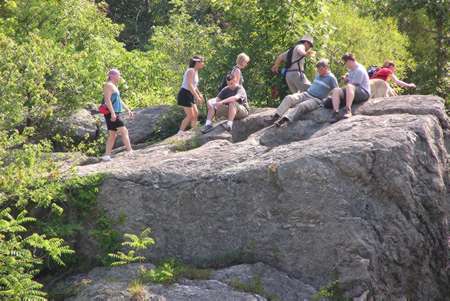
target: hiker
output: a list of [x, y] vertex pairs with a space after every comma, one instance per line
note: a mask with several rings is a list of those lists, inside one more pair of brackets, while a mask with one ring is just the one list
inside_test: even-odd
[[[236, 64], [233, 68], [229, 73], [231, 73], [236, 76], [238, 84], [243, 87], [244, 79], [241, 70], [245, 69], [250, 61], [250, 59], [248, 55], [244, 53], [239, 53], [236, 59]], [[226, 77], [227, 76], [225, 76], [220, 86], [219, 87], [219, 92], [224, 88], [227, 86]]]
[[[322, 58], [316, 65], [316, 67], [318, 74], [315, 78], [312, 84], [307, 91], [294, 93], [286, 96], [278, 107], [275, 114], [272, 117], [271, 122], [275, 122], [275, 126], [280, 126], [287, 122], [291, 122], [297, 119], [299, 115], [312, 111], [318, 108], [323, 104], [323, 100], [327, 97], [332, 90], [338, 87], [338, 83], [336, 78], [329, 68], [328, 60]], [[290, 107], [295, 107], [295, 109], [288, 111]]]
[[207, 133], [213, 129], [212, 120], [215, 116], [220, 117], [224, 116], [227, 117], [227, 122], [223, 124], [225, 129], [230, 132], [232, 128], [234, 120], [238, 120], [247, 117], [249, 113], [249, 109], [246, 92], [244, 88], [238, 84], [238, 79], [236, 75], [230, 72], [226, 77], [227, 85], [215, 98], [208, 100], [207, 104], [208, 108], [208, 113], [206, 122], [204, 128], [202, 129], [202, 133]]
[[132, 149], [128, 133], [128, 131], [120, 117], [120, 115], [124, 107], [126, 109], [129, 117], [133, 117], [133, 113], [125, 103], [121, 100], [120, 93], [117, 86], [121, 78], [120, 70], [112, 69], [108, 73], [108, 77], [103, 89], [103, 101], [106, 105], [110, 113], [105, 115], [105, 119], [108, 131], [108, 135], [106, 143], [106, 150], [104, 155], [102, 158], [103, 161], [111, 161], [111, 153], [118, 134], [119, 134], [128, 153], [132, 153]]
[[315, 52], [312, 50], [313, 46], [313, 39], [310, 35], [305, 35], [297, 44], [285, 52], [281, 53], [276, 59], [271, 69], [275, 73], [279, 73], [278, 69], [283, 62], [285, 62], [285, 66], [281, 73], [285, 76], [285, 79], [291, 93], [302, 92], [307, 90], [311, 83], [307, 78], [304, 72], [305, 57], [311, 57], [315, 55]]
[[198, 81], [199, 83], [198, 71], [204, 67], [205, 63], [203, 57], [196, 55], [190, 59], [188, 68], [184, 73], [182, 85], [178, 93], [177, 98], [177, 104], [183, 107], [184, 111], [186, 115], [182, 121], [177, 135], [184, 135], [186, 129], [189, 125], [193, 128], [195, 128], [197, 124], [198, 112], [197, 103], [205, 102], [203, 96], [198, 89]]
[[357, 62], [355, 57], [352, 53], [347, 53], [342, 56], [342, 59], [346, 66], [349, 72], [345, 75], [344, 80], [347, 84], [345, 88], [335, 88], [332, 92], [332, 101], [328, 100], [324, 102], [324, 107], [333, 109], [333, 114], [329, 121], [333, 123], [341, 119], [339, 115], [339, 108], [345, 106], [346, 110], [342, 118], [349, 118], [352, 116], [352, 112], [351, 108], [353, 103], [361, 103], [367, 101], [370, 97], [370, 92], [369, 77], [365, 67]]
[[[386, 60], [383, 65], [383, 67], [377, 70], [374, 75], [371, 79], [379, 79], [383, 80], [387, 82], [390, 78], [391, 79], [398, 85], [404, 88], [416, 88], [416, 85], [413, 83], [407, 83], [403, 81], [399, 80], [395, 74], [396, 68], [394, 62], [389, 60]], [[394, 89], [392, 89], [389, 85], [389, 90], [391, 90], [387, 93], [393, 96], [397, 95], [397, 94]]]

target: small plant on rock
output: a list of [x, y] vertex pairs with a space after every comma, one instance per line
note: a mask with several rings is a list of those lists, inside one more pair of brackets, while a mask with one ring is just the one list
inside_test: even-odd
[[138, 301], [144, 301], [145, 299], [145, 293], [143, 283], [138, 280], [133, 280], [128, 287], [128, 291], [131, 295], [131, 300]]
[[111, 264], [111, 266], [116, 266], [123, 265], [135, 262], [143, 262], [145, 257], [137, 255], [137, 252], [144, 250], [151, 246], [155, 244], [154, 239], [149, 236], [151, 231], [151, 228], [147, 228], [139, 235], [124, 233], [124, 238], [129, 240], [122, 242], [121, 246], [128, 246], [131, 250], [126, 253], [119, 251], [115, 253], [109, 253], [108, 256], [114, 260]]

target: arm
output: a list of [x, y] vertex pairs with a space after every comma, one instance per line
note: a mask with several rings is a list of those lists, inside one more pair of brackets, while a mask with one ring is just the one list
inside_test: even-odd
[[129, 116], [129, 117], [133, 117], [134, 115], [130, 108], [126, 105], [124, 101], [122, 101], [122, 104], [125, 109], [126, 109]]
[[110, 83], [106, 83], [104, 86], [103, 90], [104, 100], [106, 105], [108, 109], [111, 114], [111, 121], [115, 121], [116, 119], [116, 115], [112, 104], [111, 97], [113, 92], [113, 88], [111, 84]]
[[311, 57], [315, 56], [315, 51], [311, 48], [306, 51], [305, 46], [302, 44], [300, 44], [296, 49], [297, 52], [300, 57]]
[[398, 85], [402, 87], [409, 88], [415, 88], [416, 86], [415, 84], [411, 83], [410, 84], [402, 81], [398, 79], [395, 75], [396, 74], [392, 74], [391, 77], [394, 82]]
[[234, 95], [236, 96], [232, 96], [220, 101], [218, 101], [218, 103], [225, 104], [229, 104], [235, 102], [236, 102], [240, 99], [242, 98], [238, 95]]
[[219, 99], [218, 103], [223, 104], [228, 104], [232, 103], [237, 102], [240, 100], [244, 100], [247, 98], [245, 90], [241, 87], [240, 87], [236, 94], [222, 100]]
[[276, 59], [271, 69], [273, 73], [278, 73], [278, 70], [281, 64], [284, 62], [285, 58], [285, 53], [281, 53]]

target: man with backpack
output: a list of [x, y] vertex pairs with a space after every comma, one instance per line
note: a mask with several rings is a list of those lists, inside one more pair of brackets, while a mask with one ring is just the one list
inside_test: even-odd
[[275, 62], [271, 69], [275, 73], [279, 73], [279, 69], [282, 63], [285, 62], [285, 66], [282, 70], [282, 75], [284, 75], [287, 84], [291, 93], [301, 92], [306, 91], [311, 84], [304, 72], [305, 57], [309, 57], [314, 56], [315, 52], [312, 50], [313, 46], [313, 39], [310, 35], [305, 35], [299, 42], [288, 50], [280, 54], [275, 61]]

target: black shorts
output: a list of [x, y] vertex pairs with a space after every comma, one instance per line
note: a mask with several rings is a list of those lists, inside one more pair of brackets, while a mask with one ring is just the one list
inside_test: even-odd
[[107, 124], [107, 129], [111, 131], [117, 131], [118, 128], [123, 127], [125, 126], [123, 122], [120, 118], [120, 114], [118, 113], [116, 113], [116, 119], [115, 121], [111, 121], [111, 114], [105, 116], [106, 126]]
[[[361, 103], [367, 101], [370, 97], [370, 96], [366, 91], [362, 89], [358, 86], [356, 86], [355, 89], [355, 96], [352, 104], [356, 104]], [[341, 108], [346, 106], [346, 90], [345, 88], [341, 90], [343, 90], [343, 94], [340, 98], [340, 103], [339, 107]], [[324, 104], [324, 108], [332, 109], [332, 99], [333, 98], [329, 97], [325, 100]]]
[[188, 90], [184, 88], [181, 88], [177, 96], [177, 104], [184, 107], [192, 107], [193, 104], [195, 104], [195, 102], [193, 94]]

